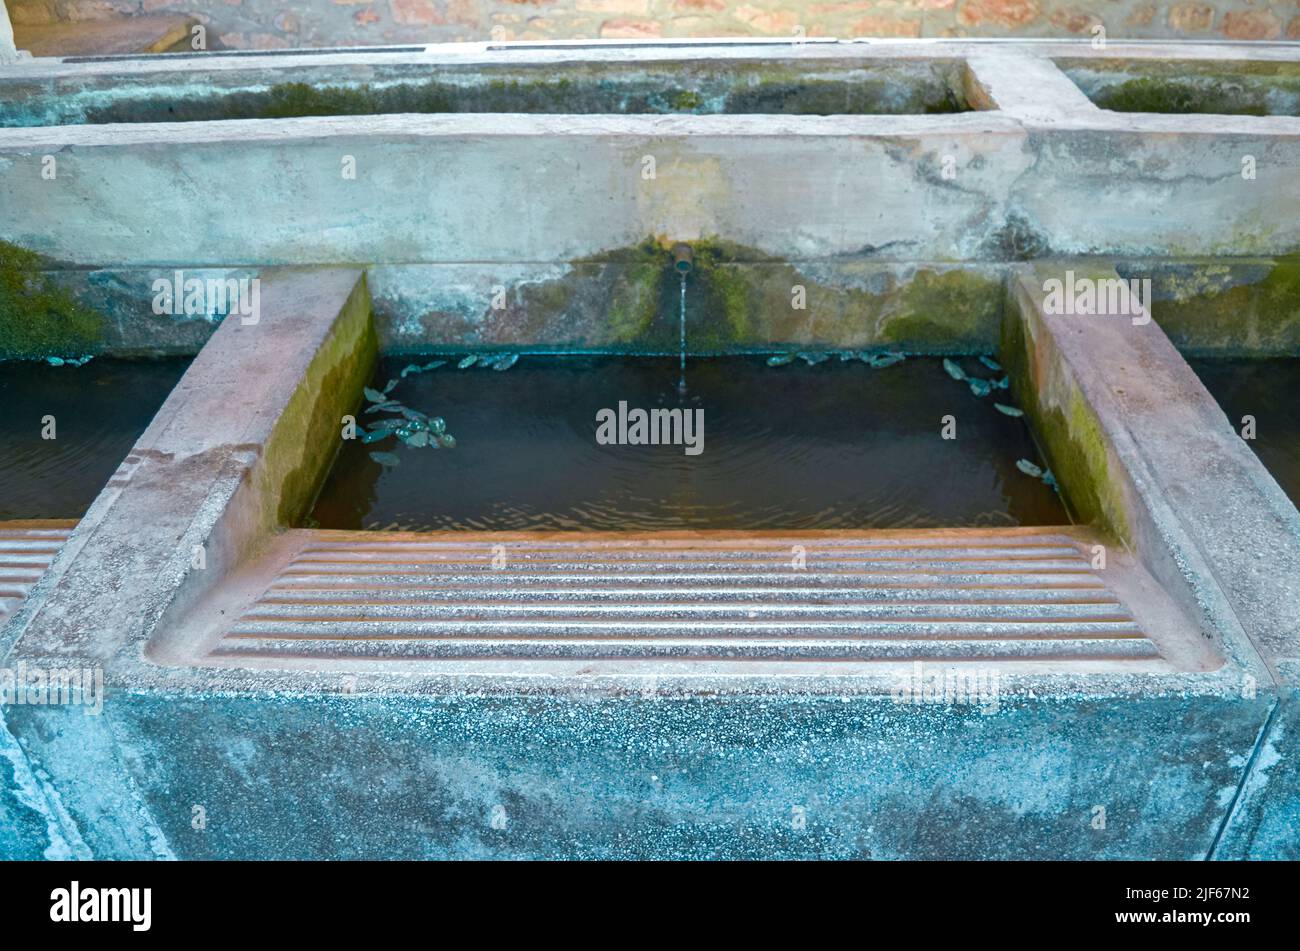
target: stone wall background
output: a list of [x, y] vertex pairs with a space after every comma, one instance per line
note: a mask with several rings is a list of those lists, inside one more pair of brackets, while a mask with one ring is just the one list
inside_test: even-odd
[[1109, 38], [1235, 39], [1240, 40], [1300, 39], [1300, 0], [1092, 0], [1083, 3], [1066, 0], [287, 0], [6, 0], [14, 24], [42, 24], [59, 20], [88, 21], [140, 15], [191, 14], [207, 26], [209, 37], [227, 47], [256, 49], [496, 39], [643, 38], [705, 36], [792, 35], [800, 28], [809, 36], [943, 37], [960, 36], [1090, 37], [1093, 24], [1103, 24]]

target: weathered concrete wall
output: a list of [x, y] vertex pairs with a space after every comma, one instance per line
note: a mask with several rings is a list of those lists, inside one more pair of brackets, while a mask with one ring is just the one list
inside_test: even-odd
[[1289, 0], [1114, 0], [1102, 6], [1059, 0], [666, 0], [334, 0], [240, 0], [7, 0], [17, 23], [42, 23], [57, 19], [82, 20], [164, 12], [196, 14], [217, 41], [230, 48], [271, 49], [293, 47], [497, 39], [637, 38], [709, 36], [790, 36], [801, 30], [808, 36], [887, 36], [892, 37], [1001, 36], [1092, 37], [1093, 26], [1102, 25], [1111, 37], [1263, 40], [1300, 37], [1300, 14]]
[[[657, 858], [1152, 858], [1195, 859], [1211, 852], [1269, 706], [1265, 701], [1209, 696], [1131, 699], [1009, 699], [992, 714], [970, 705], [905, 705], [886, 698], [625, 698], [284, 696], [259, 698], [143, 693], [111, 697], [103, 719], [65, 708], [15, 707], [9, 715], [37, 768], [57, 777], [66, 808], [96, 858], [148, 857], [163, 850], [184, 858]], [[135, 799], [106, 801], [123, 788], [121, 779], [102, 786], [77, 750], [80, 735], [103, 730], [109, 720]]]

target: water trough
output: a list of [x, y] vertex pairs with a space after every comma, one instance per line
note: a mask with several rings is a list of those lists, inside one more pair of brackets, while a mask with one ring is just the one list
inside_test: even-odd
[[[1262, 108], [1213, 115], [1103, 110], [1103, 75], [1230, 75], [1244, 88], [1295, 69], [1294, 46], [1121, 44], [837, 42], [453, 48], [180, 58], [165, 65], [177, 112], [162, 114], [157, 60], [35, 61], [2, 68], [0, 237], [13, 309], [39, 296], [41, 329], [10, 357], [198, 353], [80, 522], [43, 530], [0, 638], [9, 669], [101, 668], [108, 692], [101, 717], [60, 705], [9, 704], [4, 721], [52, 803], [51, 821], [14, 802], [14, 850], [111, 856], [1178, 857], [1295, 856], [1300, 762], [1288, 752], [1300, 651], [1300, 514], [1179, 353], [1295, 359], [1300, 353], [1300, 295], [1291, 276], [1300, 242], [1300, 122], [1271, 85]], [[435, 370], [479, 375], [487, 387], [538, 360], [666, 359], [666, 389], [706, 360], [751, 360], [777, 393], [826, 366], [760, 367], [771, 355], [836, 353], [932, 360], [945, 392], [958, 439], [992, 403], [937, 371], [940, 358], [992, 357], [1061, 496], [1060, 519], [1048, 524], [726, 528], [353, 530], [309, 525], [376, 367], [453, 354], [523, 354], [510, 372]], [[1068, 274], [1102, 286], [1149, 278], [1148, 310], [1122, 315], [1059, 314], [1046, 289]], [[260, 281], [258, 319], [205, 306], [157, 308], [157, 281]], [[32, 525], [0, 526], [0, 556], [32, 542]], [[767, 83], [787, 83], [779, 97], [735, 100]], [[214, 818], [201, 833], [190, 822], [195, 805]], [[412, 77], [456, 88], [413, 93]]]

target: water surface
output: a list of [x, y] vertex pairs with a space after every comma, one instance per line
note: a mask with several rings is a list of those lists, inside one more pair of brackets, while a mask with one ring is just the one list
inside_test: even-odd
[[1241, 433], [1243, 416], [1255, 417], [1256, 427], [1255, 439], [1245, 440], [1290, 498], [1300, 505], [1300, 396], [1300, 358], [1246, 359], [1195, 358], [1187, 360], [1209, 391], [1219, 403], [1237, 431]]
[[[0, 362], [0, 519], [55, 519], [80, 518], [135, 443], [188, 366], [189, 358], [130, 360], [98, 358], [80, 367], [54, 367], [42, 362], [22, 361]], [[50, 415], [54, 421], [54, 439], [42, 438]]]
[[[676, 358], [524, 357], [508, 372], [446, 367], [402, 380], [391, 394], [409, 407], [443, 417], [458, 443], [455, 449], [407, 449], [395, 437], [373, 446], [346, 440], [308, 523], [336, 529], [604, 530], [729, 529], [823, 529], [1068, 524], [1055, 492], [1014, 467], [1020, 457], [1041, 463], [1024, 420], [1006, 417], [946, 375], [937, 359], [914, 359], [880, 370], [855, 361], [769, 368], [760, 356], [691, 360], [686, 371], [687, 393], [679, 396]], [[703, 408], [705, 420], [703, 453], [691, 457], [679, 446], [598, 445], [596, 413], [621, 401], [638, 408]], [[376, 390], [398, 375], [409, 359], [384, 359], [375, 377]], [[940, 438], [941, 416], [957, 416], [958, 439]], [[401, 463], [388, 469], [369, 457], [374, 450], [395, 452]], [[967, 371], [989, 377], [998, 375], [967, 359]]]

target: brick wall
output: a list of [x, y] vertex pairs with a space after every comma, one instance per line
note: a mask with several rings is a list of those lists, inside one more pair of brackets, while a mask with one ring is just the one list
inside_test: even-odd
[[1110, 38], [1245, 39], [1300, 39], [1300, 0], [1089, 0], [1077, 3], [1059, 0], [286, 0], [6, 0], [15, 24], [31, 24], [61, 20], [93, 20], [133, 14], [190, 13], [208, 25], [209, 34], [229, 48], [274, 48], [484, 39], [637, 38], [698, 36], [791, 35], [801, 28], [808, 36], [1090, 36], [1092, 25], [1103, 23]]

